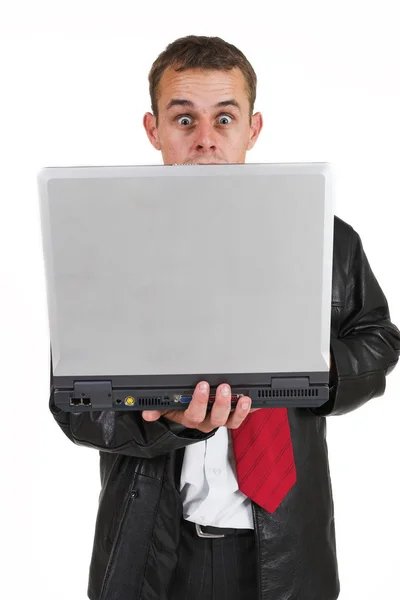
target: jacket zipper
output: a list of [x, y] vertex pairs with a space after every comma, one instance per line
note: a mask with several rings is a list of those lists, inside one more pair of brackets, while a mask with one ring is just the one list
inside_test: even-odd
[[133, 497], [132, 493], [136, 482], [134, 478], [134, 480], [129, 487], [129, 491], [124, 501], [122, 515], [119, 528], [118, 529], [117, 534], [112, 547], [109, 559], [99, 600], [107, 600], [105, 595], [108, 590], [108, 582], [111, 575], [111, 571], [113, 564], [115, 555], [119, 545], [122, 532], [128, 509], [128, 506]]
[[256, 559], [257, 565], [257, 586], [258, 590], [257, 595], [257, 600], [262, 600], [261, 587], [261, 566], [260, 562], [261, 556], [259, 544], [259, 534], [257, 518], [255, 506], [253, 501], [251, 501], [255, 533], [256, 550], [257, 560]]

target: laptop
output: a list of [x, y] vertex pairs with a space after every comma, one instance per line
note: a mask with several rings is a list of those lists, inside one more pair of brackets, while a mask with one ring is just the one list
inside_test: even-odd
[[246, 163], [242, 164], [46, 167], [38, 173], [39, 199], [51, 353], [51, 375], [55, 404], [64, 411], [170, 410], [186, 409], [199, 380], [210, 382], [209, 410], [213, 407], [217, 385], [227, 382], [232, 387], [232, 408], [243, 394], [252, 398], [252, 407], [316, 407], [328, 401], [333, 237], [332, 171], [329, 163]]

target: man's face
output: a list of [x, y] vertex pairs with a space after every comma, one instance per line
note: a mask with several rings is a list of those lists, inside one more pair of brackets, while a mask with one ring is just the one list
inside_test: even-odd
[[160, 94], [158, 102], [159, 122], [156, 128], [156, 118], [150, 113], [145, 114], [143, 123], [150, 141], [157, 150], [161, 150], [164, 164], [179, 164], [244, 163], [246, 152], [254, 146], [262, 127], [262, 117], [260, 113], [253, 115], [250, 124], [249, 115], [250, 106], [246, 90], [245, 78], [237, 67], [228, 71], [190, 69], [179, 73], [169, 67], [163, 74], [160, 83]]

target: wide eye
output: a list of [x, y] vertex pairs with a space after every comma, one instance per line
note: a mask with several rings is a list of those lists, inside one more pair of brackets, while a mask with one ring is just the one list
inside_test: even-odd
[[230, 121], [227, 123], [225, 122], [221, 124], [225, 125], [232, 121], [232, 119], [233, 118], [228, 115], [222, 115], [219, 117], [219, 121], [221, 119], [231, 119], [231, 121]]
[[191, 118], [188, 116], [180, 116], [182, 117], [178, 117], [177, 121], [182, 125], [187, 126], [187, 121], [190, 121]]

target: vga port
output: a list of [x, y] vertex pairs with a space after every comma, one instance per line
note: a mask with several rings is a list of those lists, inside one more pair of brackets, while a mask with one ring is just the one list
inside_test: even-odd
[[192, 400], [192, 396], [179, 396], [178, 398], [180, 403], [188, 403]]

